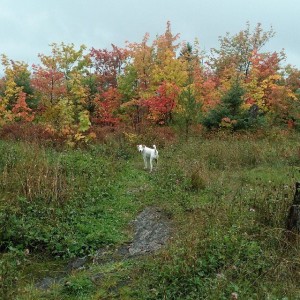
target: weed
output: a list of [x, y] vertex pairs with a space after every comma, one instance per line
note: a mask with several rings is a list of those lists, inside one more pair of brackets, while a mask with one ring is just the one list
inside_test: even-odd
[[[71, 149], [63, 151], [20, 143], [1, 142], [0, 173], [1, 184], [0, 199], [1, 250], [9, 254], [10, 247], [29, 250], [39, 256], [44, 253], [63, 262], [62, 258], [91, 255], [106, 244], [112, 249], [125, 242], [130, 242], [132, 235], [129, 224], [143, 207], [153, 205], [164, 210], [173, 224], [173, 235], [168, 246], [155, 256], [136, 260], [134, 267], [124, 263], [115, 268], [113, 261], [101, 266], [101, 280], [96, 287], [89, 279], [95, 270], [90, 269], [72, 274], [68, 279], [69, 284], [61, 288], [54, 287], [42, 297], [52, 299], [113, 299], [119, 296], [127, 299], [229, 299], [234, 292], [242, 299], [297, 299], [300, 292], [298, 285], [300, 278], [299, 239], [286, 239], [285, 224], [287, 212], [293, 198], [294, 183], [299, 179], [297, 134], [279, 136], [274, 134], [257, 136], [241, 133], [232, 135], [218, 134], [206, 138], [190, 137], [188, 143], [183, 143], [161, 139], [160, 163], [157, 170], [151, 174], [142, 170], [140, 159], [132, 142], [118, 137], [108, 136], [103, 144], [84, 149]], [[15, 276], [22, 279], [25, 270], [11, 267], [11, 277], [7, 277], [6, 287], [13, 285]], [[26, 284], [23, 294], [40, 295]], [[12, 264], [14, 260], [7, 257], [6, 264]], [[11, 289], [14, 296], [23, 292]], [[142, 140], [137, 134], [134, 139]], [[48, 179], [40, 180], [45, 174]], [[162, 137], [166, 134], [162, 129]]]

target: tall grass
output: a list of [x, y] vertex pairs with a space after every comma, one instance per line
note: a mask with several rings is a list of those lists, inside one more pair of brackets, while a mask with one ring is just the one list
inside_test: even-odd
[[103, 149], [97, 148], [87, 150], [71, 150], [58, 152], [52, 149], [46, 149], [35, 144], [2, 142], [0, 145], [1, 151], [4, 155], [0, 157], [0, 182], [1, 186], [0, 197], [0, 224], [2, 229], [0, 233], [0, 249], [7, 249], [11, 246], [25, 248], [32, 250], [43, 250], [52, 255], [67, 256], [84, 255], [104, 244], [115, 242], [125, 238], [123, 227], [124, 218], [120, 217], [123, 213], [120, 209], [120, 205], [116, 200], [119, 191], [115, 189], [115, 184], [121, 174], [121, 163], [116, 163], [113, 154], [103, 153]]
[[[105, 299], [192, 299], [230, 299], [232, 293], [237, 293], [240, 299], [299, 299], [300, 261], [298, 256], [300, 243], [297, 235], [287, 235], [285, 225], [288, 209], [292, 202], [295, 183], [299, 178], [299, 147], [297, 134], [278, 135], [274, 133], [267, 136], [256, 137], [250, 134], [190, 138], [188, 142], [168, 141], [162, 138], [156, 142], [160, 155], [159, 164], [151, 175], [143, 170], [143, 163], [132, 142], [113, 140], [101, 145], [95, 145], [85, 150], [72, 150], [58, 151], [31, 144], [0, 142], [0, 174], [1, 186], [0, 197], [1, 249], [9, 252], [12, 248], [27, 249], [36, 253], [45, 249], [50, 256], [69, 257], [90, 254], [103, 245], [117, 245], [131, 240], [131, 233], [128, 224], [143, 207], [151, 205], [160, 207], [172, 222], [172, 236], [167, 247], [154, 256], [124, 264], [109, 264], [100, 269], [103, 283], [98, 286], [90, 283], [89, 270], [72, 274], [70, 286], [55, 291], [55, 297], [68, 298], [81, 294], [91, 299], [97, 299], [97, 295]], [[124, 287], [118, 280], [123, 280], [122, 275], [116, 276], [114, 272], [125, 274], [129, 285]], [[122, 293], [112, 289], [113, 284], [123, 286]], [[30, 295], [41, 295], [33, 289]], [[42, 297], [53, 299], [50, 293]]]
[[47, 155], [45, 149], [39, 147], [33, 144], [23, 144], [22, 147], [13, 151], [2, 145], [1, 151], [6, 154], [2, 156], [1, 165], [2, 163], [2, 171], [0, 175], [0, 181], [4, 190], [3, 193], [7, 198], [8, 201], [12, 201], [18, 197], [23, 197], [27, 199], [27, 201], [34, 201], [37, 199], [42, 199], [47, 204], [51, 203], [62, 204], [72, 193], [72, 186], [68, 184], [61, 160], [61, 154], [58, 154], [52, 162]]
[[256, 139], [247, 137], [237, 139], [229, 137], [225, 139], [195, 140], [187, 144], [181, 144], [164, 151], [164, 164], [155, 181], [158, 187], [156, 196], [163, 194], [161, 204], [172, 213], [177, 223], [176, 233], [170, 247], [151, 263], [147, 262], [144, 268], [152, 270], [142, 279], [142, 284], [148, 282], [144, 299], [229, 299], [232, 293], [237, 293], [241, 299], [298, 299], [300, 292], [298, 284], [300, 271], [298, 255], [300, 249], [298, 239], [292, 241], [287, 238], [285, 227], [287, 212], [293, 198], [295, 181], [299, 179], [299, 165], [298, 146], [293, 137]]

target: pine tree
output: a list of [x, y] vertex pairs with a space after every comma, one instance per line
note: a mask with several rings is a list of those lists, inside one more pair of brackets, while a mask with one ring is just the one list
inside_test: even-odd
[[209, 111], [208, 115], [203, 119], [202, 124], [209, 129], [212, 129], [222, 127], [229, 127], [235, 130], [246, 126], [246, 117], [245, 113], [241, 108], [242, 102], [243, 104], [243, 99], [244, 91], [240, 84], [238, 80], [235, 80], [232, 84], [230, 89], [224, 94], [219, 105], [218, 104], [216, 108]]

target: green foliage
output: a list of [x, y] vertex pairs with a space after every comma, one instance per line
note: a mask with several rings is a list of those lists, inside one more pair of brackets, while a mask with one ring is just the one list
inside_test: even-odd
[[[196, 253], [189, 253], [189, 249], [178, 249], [173, 255], [172, 261], [157, 267], [156, 271], [158, 275], [156, 278], [157, 282], [152, 284], [154, 291], [152, 295], [148, 299], [229, 299], [232, 292], [241, 292], [249, 289], [249, 282], [255, 281], [260, 276], [263, 269], [270, 267], [267, 258], [262, 255], [263, 251], [259, 243], [250, 240], [241, 233], [238, 228], [232, 227], [225, 233], [220, 229], [217, 231], [213, 229], [214, 232], [208, 232], [207, 241], [204, 248], [200, 241], [195, 245]], [[247, 276], [247, 280], [240, 283], [238, 278], [239, 277]], [[219, 285], [222, 289], [218, 290]], [[233, 282], [239, 282], [238, 284]]]
[[81, 111], [79, 114], [79, 132], [84, 132], [88, 130], [91, 125], [91, 123], [89, 119], [89, 113], [86, 111]]
[[190, 126], [196, 124], [200, 121], [201, 111], [201, 105], [202, 104], [197, 101], [191, 86], [190, 85], [184, 89], [181, 93], [179, 97], [179, 103], [180, 109], [179, 107], [177, 115], [179, 119], [179, 123], [183, 123], [184, 129], [185, 127], [185, 132], [186, 138], [188, 138], [190, 129]]
[[120, 93], [121, 93], [123, 97], [123, 101], [121, 102], [127, 102], [137, 97], [137, 84], [138, 80], [137, 73], [133, 65], [128, 65], [125, 69], [125, 70], [124, 74], [120, 75], [118, 78], [118, 89]]
[[69, 296], [77, 297], [75, 298], [77, 299], [89, 299], [84, 297], [89, 295], [94, 291], [95, 287], [95, 286], [91, 279], [85, 276], [78, 276], [76, 277], [70, 277], [68, 281], [64, 284], [63, 291], [63, 293]]
[[0, 256], [0, 299], [6, 300], [15, 299], [18, 292], [18, 288], [20, 272], [20, 269], [24, 261], [25, 257], [24, 253], [17, 249], [10, 247], [9, 252], [5, 253]]
[[[55, 151], [46, 151], [40, 147], [20, 144], [11, 148], [6, 143], [2, 143], [2, 148], [7, 150], [6, 154], [0, 160], [0, 178], [3, 189], [0, 193], [1, 199], [0, 223], [2, 229], [0, 233], [1, 238], [0, 247], [5, 250], [11, 244], [18, 247], [29, 248], [36, 251], [45, 250], [52, 255], [68, 257], [87, 254], [106, 244], [118, 243], [126, 237], [121, 229], [124, 225], [126, 218], [119, 208], [121, 200], [125, 205], [131, 200], [123, 196], [119, 196], [115, 186], [118, 181], [119, 165], [110, 160], [103, 159], [103, 152], [96, 148], [89, 153], [81, 150], [75, 150], [59, 154]], [[104, 157], [109, 158], [111, 154], [106, 153]], [[134, 211], [136, 206], [130, 205]]]
[[260, 120], [260, 116], [251, 116], [250, 111], [242, 109], [244, 91], [240, 85], [238, 80], [233, 83], [231, 87], [225, 95], [221, 98], [221, 102], [216, 108], [209, 111], [202, 121], [203, 125], [210, 130], [219, 128], [223, 127], [228, 128], [235, 130], [247, 129], [254, 126], [258, 124]]
[[[110, 140], [108, 144], [95, 145], [86, 150], [72, 149], [61, 151], [17, 143], [0, 142], [0, 176], [5, 190], [0, 190], [1, 249], [12, 255], [5, 264], [12, 264], [6, 286], [15, 285], [14, 277], [19, 277], [18, 290], [9, 289], [17, 299], [104, 299], [228, 299], [234, 291], [242, 299], [296, 299], [299, 294], [299, 243], [287, 240], [285, 233], [285, 218], [293, 197], [294, 182], [298, 177], [299, 156], [296, 141], [299, 134], [281, 135], [276, 131], [257, 137], [252, 134], [232, 133], [228, 134], [220, 133], [208, 139], [190, 137], [189, 143], [174, 142], [159, 148], [161, 158], [157, 169], [151, 174], [142, 170], [143, 163], [134, 146], [117, 140]], [[128, 225], [141, 209], [150, 205], [159, 207], [172, 224], [172, 238], [167, 246], [154, 256], [118, 261], [114, 260], [119, 245], [133, 240]], [[65, 278], [66, 285], [57, 283], [47, 291], [39, 291], [34, 288], [33, 282], [55, 271], [47, 266], [47, 254], [55, 258], [63, 271], [65, 260], [60, 259], [76, 256], [90, 255], [103, 246], [110, 251], [112, 256], [107, 256], [100, 265], [90, 264], [83, 270], [75, 270]], [[55, 177], [49, 174], [58, 174], [64, 183], [63, 192], [57, 189], [58, 197], [49, 200], [55, 193], [49, 191], [51, 184], [47, 184], [38, 190], [38, 185], [34, 185], [42, 174], [48, 174], [45, 182], [53, 183]], [[12, 246], [23, 250], [29, 248], [28, 264], [13, 267], [13, 261], [23, 257], [16, 257]], [[38, 258], [46, 265], [33, 273], [29, 271]], [[35, 191], [28, 194], [29, 189], [22, 190], [24, 182]], [[90, 280], [100, 273], [101, 280], [94, 282]]]

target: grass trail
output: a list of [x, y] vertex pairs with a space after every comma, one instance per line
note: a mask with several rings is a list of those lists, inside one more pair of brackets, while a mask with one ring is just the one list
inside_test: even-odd
[[[8, 287], [20, 286], [21, 290], [13, 293], [23, 299], [200, 299], [229, 299], [234, 291], [243, 299], [299, 299], [300, 263], [298, 257], [300, 242], [287, 240], [284, 229], [287, 212], [293, 197], [295, 181], [299, 181], [299, 170], [300, 162], [296, 135], [256, 139], [250, 136], [237, 138], [228, 136], [211, 139], [192, 139], [187, 143], [179, 143], [165, 147], [159, 147], [160, 155], [159, 165], [151, 174], [143, 169], [143, 160], [132, 146], [126, 145], [116, 151], [109, 147], [99, 146], [86, 150], [71, 150], [61, 153], [59, 162], [55, 150], [33, 149], [21, 144], [0, 143], [5, 157], [0, 158], [1, 178], [5, 188], [1, 195], [2, 220], [7, 222], [6, 231], [2, 231], [2, 248], [6, 247], [5, 241], [9, 241], [18, 260], [28, 245], [37, 245], [19, 266], [13, 266], [13, 260], [5, 261], [10, 267], [10, 280], [5, 281]], [[33, 280], [47, 274], [52, 268], [54, 273], [65, 265], [67, 256], [93, 255], [94, 251], [104, 246], [115, 247], [131, 241], [133, 232], [130, 223], [145, 206], [159, 206], [170, 218], [175, 230], [169, 244], [155, 255], [135, 260], [108, 262], [104, 265], [74, 272], [67, 278], [70, 283], [69, 288], [59, 285], [45, 292], [38, 291], [33, 285]], [[39, 191], [33, 194], [32, 189], [45, 172], [49, 176]], [[101, 283], [95, 284], [89, 280], [90, 276], [102, 273]], [[40, 256], [40, 249], [47, 249], [49, 256]], [[63, 189], [49, 189], [57, 186], [57, 177]], [[59, 253], [61, 258], [53, 259]], [[18, 286], [14, 278], [19, 278]]]

